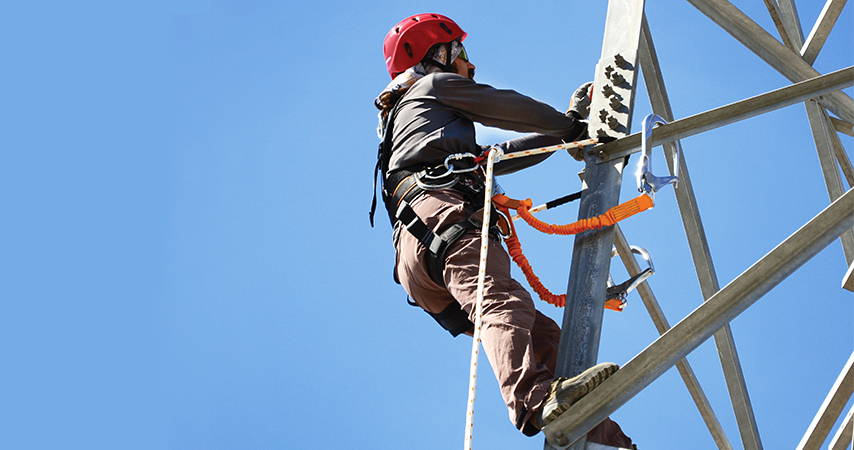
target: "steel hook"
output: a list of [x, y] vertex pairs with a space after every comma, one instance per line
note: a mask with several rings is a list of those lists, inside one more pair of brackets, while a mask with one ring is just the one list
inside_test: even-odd
[[637, 183], [639, 192], [652, 195], [660, 188], [668, 184], [678, 185], [678, 170], [680, 157], [678, 146], [676, 151], [673, 176], [656, 177], [652, 173], [652, 166], [651, 147], [648, 146], [648, 140], [655, 125], [659, 124], [663, 125], [667, 123], [664, 119], [655, 114], [651, 114], [645, 117], [642, 126], [642, 155], [638, 164], [637, 175]]
[[[644, 248], [637, 246], [630, 246], [632, 253], [641, 255], [647, 263], [648, 267], [626, 281], [618, 285], [615, 285], [611, 276], [608, 277], [606, 305], [610, 303], [611, 309], [622, 310], [626, 303], [627, 296], [631, 291], [635, 289], [650, 276], [654, 274], [655, 270], [650, 255]], [[618, 254], [616, 247], [612, 251], [612, 257]]]

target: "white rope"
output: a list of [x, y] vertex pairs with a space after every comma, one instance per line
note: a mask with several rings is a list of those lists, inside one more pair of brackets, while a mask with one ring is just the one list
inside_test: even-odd
[[482, 222], [481, 239], [481, 250], [479, 267], [475, 317], [470, 372], [469, 392], [467, 406], [464, 450], [471, 450], [475, 394], [477, 381], [477, 366], [481, 339], [482, 315], [482, 309], [486, 271], [486, 264], [488, 252], [490, 220], [491, 203], [493, 184], [493, 167], [496, 159], [500, 160], [502, 156], [502, 150], [494, 146], [489, 152], [486, 164], [485, 187], [485, 198]]
[[546, 153], [551, 153], [559, 150], [577, 148], [594, 145], [598, 143], [598, 139], [586, 139], [588, 140], [577, 141], [569, 143], [535, 149], [503, 154], [501, 158], [503, 160], [508, 160], [523, 157]]
[[[599, 143], [597, 139], [590, 139], [570, 143], [512, 153], [504, 154], [502, 148], [495, 146], [490, 149], [486, 163], [485, 186], [485, 195], [483, 217], [483, 223], [481, 233], [481, 249], [477, 291], [473, 339], [470, 370], [469, 391], [467, 406], [464, 450], [471, 450], [473, 430], [473, 423], [474, 405], [477, 381], [477, 366], [481, 339], [482, 317], [482, 309], [486, 271], [486, 264], [488, 252], [491, 204], [494, 177], [493, 168], [494, 164], [502, 160], [506, 160], [546, 153], [554, 152], [560, 150], [574, 148], [581, 148]], [[542, 205], [544, 210], [546, 205]]]
[[[598, 143], [598, 139], [587, 139], [563, 144], [518, 152], [506, 154], [502, 155], [501, 160], [507, 160], [546, 153], [551, 153], [559, 150], [575, 148], [582, 148], [588, 146], [594, 145]], [[529, 210], [530, 213], [536, 213], [548, 209], [546, 203], [538, 206], [534, 207]], [[521, 216], [513, 215], [510, 220], [518, 220]]]

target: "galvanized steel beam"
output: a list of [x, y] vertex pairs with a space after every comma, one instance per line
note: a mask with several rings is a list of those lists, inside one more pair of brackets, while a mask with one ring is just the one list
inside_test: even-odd
[[[673, 165], [674, 155], [678, 155], [680, 181], [675, 188], [678, 205], [704, 300], [707, 300], [720, 289], [686, 163], [680, 142], [676, 140], [665, 144], [664, 148], [668, 156], [666, 160], [671, 173], [675, 173]], [[714, 334], [715, 341], [743, 444], [745, 449], [761, 449], [762, 445], [748, 391], [730, 327], [728, 323]], [[670, 121], [674, 119], [649, 29], [644, 21], [641, 42], [641, 65], [653, 112]], [[722, 446], [717, 437], [715, 442]], [[723, 432], [713, 431], [713, 435]]]
[[[816, 97], [820, 97], [827, 93], [854, 85], [854, 66], [821, 76], [701, 113], [671, 122], [666, 125], [656, 127], [652, 132], [648, 144], [654, 146], [661, 145], [666, 142], [691, 136], [726, 125]], [[641, 147], [641, 133], [635, 133], [619, 140], [596, 146], [595, 149], [601, 161], [621, 158], [639, 151]]]
[[800, 20], [798, 16], [796, 5], [793, 0], [777, 0], [784, 25], [793, 42], [798, 45], [796, 51], [801, 47], [804, 40], [803, 32]]
[[812, 65], [820, 51], [826, 41], [829, 34], [845, 5], [847, 0], [827, 0], [827, 1], [816, 22], [799, 53], [806, 62]]
[[[700, 414], [707, 426], [718, 448], [722, 450], [732, 450], [732, 447], [697, 378], [686, 357], [678, 361], [676, 366]], [[671, 328], [648, 282], [644, 281], [637, 288], [638, 293], [644, 303], [659, 334], [662, 335]], [[615, 234], [614, 245], [630, 276], [638, 275], [642, 270], [635, 259], [630, 247], [619, 225], [615, 225]]]
[[[559, 377], [573, 377], [597, 363], [600, 338], [614, 235], [613, 226], [577, 234], [574, 241], [563, 322], [555, 375]], [[588, 133], [592, 136], [604, 136], [623, 137], [631, 130], [631, 112], [637, 80], [637, 48], [644, 8], [644, 0], [609, 0], [601, 55], [594, 77], [595, 90], [591, 99]], [[583, 190], [579, 208], [579, 220], [602, 214], [618, 204], [624, 164], [622, 160], [599, 165], [595, 155], [587, 150]], [[583, 435], [575, 448], [583, 450], [585, 441]], [[547, 441], [544, 448], [550, 448]]]
[[790, 37], [782, 19], [779, 8], [775, 0], [764, 0], [765, 3], [773, 22], [779, 33], [781, 38], [781, 42], [793, 51], [797, 51], [799, 47], [796, 46]]
[[854, 391], [854, 353], [848, 360], [808, 429], [798, 446], [795, 450], [816, 450], [821, 447]]
[[[809, 100], [806, 104], [807, 113], [818, 155], [829, 198], [831, 202], [840, 197], [844, 192], [842, 180], [837, 164], [837, 159], [834, 153], [834, 138], [839, 139], [835, 132], [830, 126], [829, 118], [823, 108], [815, 102]], [[847, 266], [854, 262], [854, 230], [848, 229], [840, 237]]]
[[835, 118], [836, 117], [831, 117], [831, 121], [834, 127], [838, 132], [854, 137], [854, 124]]
[[590, 393], [583, 397], [566, 412], [544, 428], [548, 442], [557, 449], [564, 449], [574, 442], [584, 437], [587, 431], [629, 400], [712, 335], [716, 330], [736, 317], [838, 237], [840, 233], [854, 224], [854, 188], [824, 210], [654, 342]]
[[[841, 140], [837, 134], [831, 134], [831, 138], [833, 145], [834, 154], [845, 178], [849, 187], [854, 187], [854, 168], [842, 144]], [[831, 119], [830, 128], [837, 131], [835, 124]]]
[[852, 435], [854, 435], [854, 407], [848, 413], [839, 429], [832, 439], [827, 450], [844, 450], [848, 448], [852, 445]]
[[[725, 0], [687, 0], [691, 4], [716, 23], [792, 82], [798, 82], [816, 77], [820, 75], [810, 64], [805, 61], [796, 53], [787, 48], [732, 4]], [[821, 100], [822, 104], [839, 117], [850, 122], [854, 122], [854, 99], [840, 91], [829, 93]]]
[[854, 263], [850, 264], [845, 276], [843, 278], [842, 287], [847, 290], [854, 292]]
[[[850, 164], [830, 121], [830, 118], [822, 106], [810, 99], [805, 105], [810, 126], [814, 138], [822, 172], [831, 202], [843, 194], [844, 190], [837, 165], [837, 156], [841, 167], [845, 167], [846, 163]], [[782, 0], [791, 5], [782, 10], [783, 19], [792, 35], [795, 42], [800, 47], [803, 43], [803, 39], [797, 12], [791, 0]], [[854, 258], [854, 230], [848, 230], [839, 237], [841, 242], [846, 260], [846, 265], [851, 263]]]

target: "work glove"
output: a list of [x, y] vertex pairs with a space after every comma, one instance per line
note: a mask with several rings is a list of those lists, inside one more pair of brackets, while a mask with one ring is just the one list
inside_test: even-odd
[[588, 82], [578, 87], [572, 96], [570, 105], [566, 115], [570, 115], [574, 116], [578, 119], [587, 119], [589, 115], [593, 85], [593, 82]]
[[584, 150], [581, 148], [570, 148], [566, 150], [568, 154], [577, 161], [584, 161]]

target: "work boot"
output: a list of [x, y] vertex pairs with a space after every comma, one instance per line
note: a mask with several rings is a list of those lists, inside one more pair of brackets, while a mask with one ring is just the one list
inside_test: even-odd
[[544, 400], [539, 411], [535, 413], [531, 419], [532, 424], [541, 429], [568, 409], [581, 398], [592, 390], [617, 370], [618, 366], [612, 363], [601, 363], [586, 370], [573, 378], [557, 378], [552, 382], [549, 393]]

